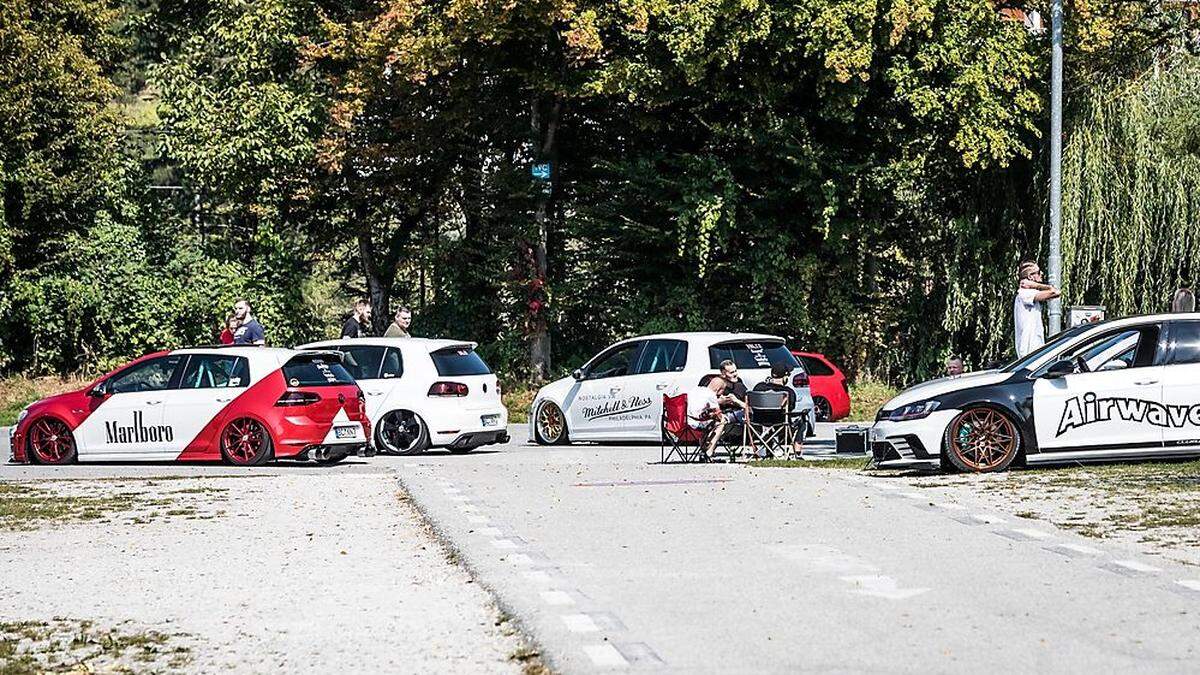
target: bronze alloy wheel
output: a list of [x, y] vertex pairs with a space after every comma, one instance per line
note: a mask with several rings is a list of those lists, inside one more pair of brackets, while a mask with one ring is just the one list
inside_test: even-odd
[[966, 410], [951, 421], [946, 433], [946, 445], [950, 462], [960, 470], [970, 472], [989, 472], [1002, 470], [1008, 467], [1016, 457], [1020, 448], [1020, 435], [1015, 425], [1006, 414], [991, 408], [980, 407]]
[[551, 402], [545, 402], [538, 409], [536, 423], [536, 439], [540, 444], [551, 445], [565, 442], [566, 437], [565, 428], [565, 423], [562, 411], [557, 405]]

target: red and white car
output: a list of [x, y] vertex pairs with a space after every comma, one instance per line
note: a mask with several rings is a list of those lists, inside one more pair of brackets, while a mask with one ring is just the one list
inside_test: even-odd
[[272, 459], [309, 459], [332, 464], [351, 454], [373, 455], [363, 394], [335, 353], [246, 346], [185, 349], [148, 354], [96, 380], [85, 388], [40, 400], [21, 411], [11, 437], [12, 461], [57, 464], [79, 461], [224, 461], [237, 465], [260, 465]]
[[850, 412], [851, 404], [846, 377], [840, 369], [824, 355], [820, 353], [793, 351], [793, 355], [800, 361], [808, 375], [817, 421], [824, 422], [832, 422], [847, 417]]

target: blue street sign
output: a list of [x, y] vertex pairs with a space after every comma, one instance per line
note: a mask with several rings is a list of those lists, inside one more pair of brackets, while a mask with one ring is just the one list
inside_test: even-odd
[[547, 162], [531, 165], [531, 173], [534, 179], [542, 181], [549, 181], [551, 176], [551, 164]]

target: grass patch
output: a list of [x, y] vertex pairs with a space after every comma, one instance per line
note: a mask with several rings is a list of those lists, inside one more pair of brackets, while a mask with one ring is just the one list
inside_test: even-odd
[[70, 673], [97, 672], [161, 672], [168, 669], [180, 669], [192, 662], [190, 647], [182, 643], [183, 634], [168, 635], [154, 630], [130, 631], [119, 627], [104, 629], [96, 627], [93, 622], [57, 618], [52, 621], [17, 621], [0, 623], [0, 674], [11, 675], [55, 672]]
[[76, 376], [71, 376], [66, 378], [52, 377], [39, 377], [33, 378], [17, 375], [0, 379], [0, 426], [10, 426], [14, 424], [20, 411], [31, 403], [45, 397], [81, 388], [91, 380]]
[[899, 392], [895, 387], [880, 381], [869, 379], [861, 379], [850, 385], [851, 410], [846, 421], [874, 421], [876, 414], [884, 404]]
[[115, 512], [126, 512], [138, 505], [140, 494], [124, 492], [107, 495], [65, 495], [41, 488], [19, 483], [0, 482], [0, 529], [31, 529], [44, 522], [88, 521], [101, 519]]
[[526, 382], [504, 382], [502, 386], [502, 401], [509, 412], [509, 424], [527, 424], [531, 405], [540, 387]]
[[744, 465], [755, 468], [806, 468], [829, 469], [844, 469], [859, 470], [865, 468], [867, 462], [862, 458], [833, 458], [822, 460], [787, 460], [767, 459], [748, 462]]

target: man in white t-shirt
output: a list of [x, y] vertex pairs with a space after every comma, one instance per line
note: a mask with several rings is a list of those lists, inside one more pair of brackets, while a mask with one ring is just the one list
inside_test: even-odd
[[1061, 293], [1058, 289], [1044, 283], [1042, 273], [1038, 265], [1033, 262], [1026, 262], [1021, 264], [1018, 271], [1019, 287], [1014, 300], [1014, 317], [1016, 350], [1018, 359], [1035, 350], [1044, 344], [1044, 329], [1042, 315], [1042, 304], [1047, 300], [1060, 297]]
[[710, 430], [707, 446], [703, 449], [706, 454], [711, 454], [718, 440], [722, 434], [727, 421], [720, 411], [720, 402], [717, 395], [725, 390], [726, 382], [719, 377], [714, 377], [704, 386], [694, 387], [686, 391], [687, 397], [687, 413], [689, 426], [698, 429]]

